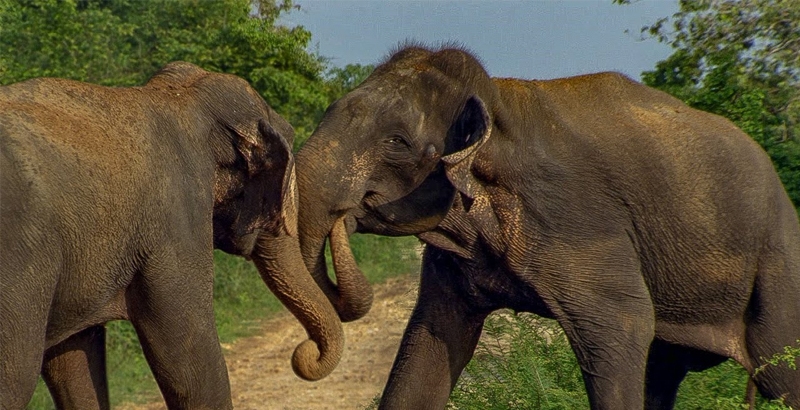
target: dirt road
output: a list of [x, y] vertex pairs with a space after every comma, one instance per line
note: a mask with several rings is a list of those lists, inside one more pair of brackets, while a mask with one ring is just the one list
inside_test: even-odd
[[[318, 382], [306, 382], [295, 376], [290, 366], [290, 357], [295, 347], [306, 338], [305, 331], [291, 315], [286, 313], [265, 322], [259, 335], [241, 339], [229, 345], [225, 345], [234, 406], [238, 410], [293, 410], [364, 409], [381, 391], [386, 381], [404, 329], [415, 300], [418, 275], [402, 275], [374, 287], [375, 297], [372, 309], [365, 317], [355, 322], [344, 324], [345, 348], [340, 364], [332, 374]], [[162, 401], [140, 406], [123, 406], [118, 410], [157, 410], [166, 409]]]

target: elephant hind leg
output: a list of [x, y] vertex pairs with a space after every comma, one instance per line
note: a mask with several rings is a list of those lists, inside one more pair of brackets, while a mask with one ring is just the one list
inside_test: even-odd
[[52, 347], [45, 352], [42, 375], [58, 409], [110, 409], [106, 372], [105, 351], [105, 328], [101, 324], [86, 329], [70, 337], [57, 345]]
[[[760, 394], [766, 398], [773, 400], [776, 399], [783, 399], [785, 404], [795, 408], [800, 408], [800, 369], [792, 369], [788, 367], [786, 363], [779, 363], [776, 365], [766, 363], [765, 359], [769, 359], [775, 353], [783, 351], [782, 347], [778, 349], [777, 344], [774, 348], [768, 349], [756, 349], [764, 352], [762, 355], [754, 357], [753, 361], [756, 365], [757, 372], [752, 378], [756, 385]], [[795, 364], [800, 363], [800, 359], [795, 358]]]
[[[774, 366], [766, 361], [784, 352], [786, 347], [800, 348], [800, 285], [800, 256], [788, 255], [781, 259], [778, 255], [772, 254], [764, 259], [759, 271], [749, 308], [746, 333], [746, 345], [749, 358], [748, 366], [751, 371], [757, 369], [753, 379], [761, 395], [769, 399], [783, 398], [785, 404], [800, 410], [800, 369], [794, 371], [784, 360]], [[800, 368], [800, 358], [794, 357], [794, 365]]]
[[[767, 329], [767, 326], [760, 324], [753, 324], [748, 329], [748, 350], [751, 357], [751, 365], [756, 371], [752, 379], [761, 395], [769, 399], [783, 399], [785, 404], [797, 409], [800, 408], [800, 369], [791, 369], [786, 361], [781, 360], [776, 364], [771, 364], [766, 361], [783, 352], [786, 346], [798, 347], [796, 338], [792, 341], [776, 336], [774, 332], [780, 332], [780, 329]], [[794, 357], [794, 365], [800, 368], [800, 358]], [[784, 322], [785, 326], [791, 322]]]
[[724, 362], [727, 358], [722, 356], [676, 345], [656, 339], [651, 345], [648, 357], [645, 382], [646, 400], [645, 408], [650, 410], [663, 409], [673, 409], [680, 384], [690, 370], [695, 371], [701, 371]]

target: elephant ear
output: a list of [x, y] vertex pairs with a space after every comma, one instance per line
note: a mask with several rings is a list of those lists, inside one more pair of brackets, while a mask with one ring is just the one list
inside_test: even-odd
[[[281, 181], [280, 200], [274, 203], [275, 209], [280, 209], [279, 220], [274, 221], [274, 226], [292, 236], [296, 236], [297, 222], [297, 198], [294, 159], [290, 145], [285, 137], [263, 117], [257, 124], [258, 137], [237, 127], [235, 131], [238, 137], [236, 144], [236, 149], [245, 161], [249, 178], [253, 178], [264, 171], [270, 174], [269, 181]], [[270, 182], [268, 190], [277, 188], [277, 184]], [[293, 130], [289, 129], [287, 137], [292, 138]]]
[[297, 215], [298, 211], [294, 159], [291, 148], [286, 138], [280, 133], [265, 119], [261, 119], [258, 124], [259, 133], [265, 142], [269, 159], [268, 171], [276, 176], [282, 176], [281, 181], [280, 201], [279, 205], [281, 210], [279, 223], [287, 235], [297, 236]]
[[471, 203], [471, 200], [483, 194], [483, 189], [471, 174], [471, 167], [478, 150], [490, 137], [492, 126], [488, 111], [483, 101], [478, 97], [474, 95], [468, 98], [450, 128], [445, 143], [445, 154], [442, 158], [447, 176], [450, 181], [461, 194], [466, 203]]
[[[275, 137], [272, 135], [278, 133], [266, 122], [262, 118], [254, 128], [252, 125], [245, 126], [241, 125], [232, 126], [228, 126], [229, 130], [235, 135], [234, 144], [236, 150], [245, 162], [248, 177], [252, 177], [264, 171], [269, 165], [270, 158], [268, 153], [270, 145], [274, 145]], [[262, 120], [267, 128], [261, 125]]]

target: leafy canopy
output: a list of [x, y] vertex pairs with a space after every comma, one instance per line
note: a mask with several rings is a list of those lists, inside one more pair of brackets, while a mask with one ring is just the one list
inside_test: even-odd
[[0, 0], [0, 84], [7, 84], [35, 77], [60, 77], [113, 86], [140, 85], [166, 63], [177, 60], [192, 62], [208, 70], [231, 73], [244, 78], [282, 115], [296, 128], [299, 143], [308, 136], [330, 102], [363, 78], [372, 68], [355, 65], [328, 71], [326, 58], [307, 52], [312, 33], [300, 26], [289, 28], [275, 23], [282, 14], [296, 7], [291, 0], [214, 0]]
[[[643, 72], [643, 80], [646, 84], [663, 90], [685, 101], [691, 106], [729, 118], [761, 145], [769, 154], [788, 193], [796, 207], [800, 207], [800, 2], [793, 0], [680, 0], [680, 10], [671, 17], [663, 18], [651, 25], [642, 28], [642, 32], [672, 46], [674, 53], [665, 60], [658, 63], [654, 71]], [[632, 0], [615, 0], [616, 3], [627, 4]]]

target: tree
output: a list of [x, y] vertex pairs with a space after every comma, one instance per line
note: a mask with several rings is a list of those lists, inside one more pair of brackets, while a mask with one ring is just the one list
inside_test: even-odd
[[[663, 90], [685, 101], [691, 106], [728, 117], [761, 145], [771, 157], [781, 179], [796, 207], [800, 207], [800, 2], [793, 0], [679, 0], [680, 10], [671, 17], [660, 19], [652, 25], [643, 27], [642, 32], [672, 46], [675, 52], [664, 61], [659, 62], [654, 71], [643, 72], [643, 80], [646, 84]], [[626, 4], [631, 0], [613, 0], [617, 3]]]
[[280, 15], [296, 7], [290, 0], [220, 0], [0, 0], [0, 84], [7, 84], [30, 78], [46, 76], [67, 78], [107, 85], [126, 86], [141, 84], [167, 62], [178, 60], [189, 61], [209, 70], [230, 73], [245, 78], [283, 116], [295, 127], [297, 146], [309, 135], [329, 103], [352, 86], [359, 73], [370, 71], [369, 67], [349, 66], [326, 76], [327, 59], [307, 51], [312, 34], [301, 26], [290, 28], [275, 24]]
[[374, 67], [370, 65], [364, 66], [357, 64], [347, 64], [344, 68], [334, 67], [328, 70], [326, 77], [329, 84], [329, 91], [331, 96], [337, 98], [343, 95], [347, 92], [353, 89], [366, 79], [372, 72]]

